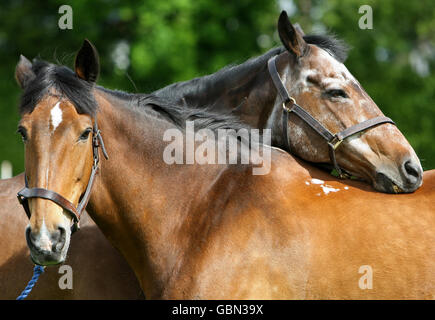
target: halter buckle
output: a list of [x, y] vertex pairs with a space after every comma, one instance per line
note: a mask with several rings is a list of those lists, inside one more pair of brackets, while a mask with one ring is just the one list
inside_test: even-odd
[[338, 175], [339, 178], [342, 179], [351, 179], [352, 177], [352, 175], [344, 171], [341, 171]]
[[334, 138], [329, 142], [328, 143], [335, 151], [338, 147], [338, 146], [344, 141], [340, 139], [336, 136], [334, 136]]

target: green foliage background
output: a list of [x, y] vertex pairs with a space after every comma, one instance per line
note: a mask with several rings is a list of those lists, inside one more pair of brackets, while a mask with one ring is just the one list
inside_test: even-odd
[[[149, 92], [176, 81], [185, 80], [216, 71], [227, 64], [242, 62], [279, 44], [276, 32], [276, 23], [280, 10], [287, 9], [293, 23], [299, 22], [306, 33], [323, 31], [332, 32], [347, 42], [352, 48], [346, 65], [388, 117], [392, 117], [417, 151], [425, 170], [435, 168], [435, 116], [434, 99], [435, 77], [433, 72], [435, 56], [435, 2], [431, 0], [410, 1], [406, 0], [384, 0], [380, 1], [360, 0], [303, 0], [297, 1], [239, 0], [235, 1], [213, 0], [141, 0], [45, 1], [1, 0], [0, 9], [0, 162], [6, 159], [12, 161], [15, 175], [23, 170], [23, 149], [19, 136], [15, 134], [18, 118], [17, 107], [20, 91], [14, 80], [14, 70], [20, 54], [29, 58], [38, 57], [72, 66], [73, 59], [84, 38], [90, 39], [97, 47], [100, 54], [102, 70], [100, 84], [110, 88], [136, 92]], [[73, 7], [73, 30], [62, 30], [58, 29], [59, 7], [67, 3]], [[361, 30], [357, 24], [361, 16], [357, 9], [366, 3], [373, 8], [373, 30]], [[124, 69], [117, 64], [113, 56], [120, 43], [127, 44], [128, 69]], [[423, 63], [423, 72], [417, 72], [410, 62], [412, 57]]]

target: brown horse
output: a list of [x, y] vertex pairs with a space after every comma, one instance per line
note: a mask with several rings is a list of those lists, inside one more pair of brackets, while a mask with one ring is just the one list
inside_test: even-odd
[[[159, 90], [154, 94], [197, 109], [204, 106], [221, 113], [231, 111], [244, 122], [255, 128], [270, 128], [272, 132], [272, 144], [296, 155], [305, 160], [316, 163], [334, 163], [327, 141], [307, 124], [297, 111], [288, 113], [283, 107], [283, 99], [278, 93], [268, 68], [268, 60], [276, 56], [276, 65], [278, 73], [288, 92], [302, 108], [314, 117], [324, 128], [332, 133], [337, 133], [356, 125], [361, 125], [384, 114], [343, 64], [346, 57], [346, 48], [341, 41], [329, 36], [302, 36], [301, 31], [297, 31], [289, 21], [284, 10], [278, 20], [278, 32], [284, 47], [274, 49], [259, 57], [248, 61], [240, 65], [224, 69], [214, 74], [175, 84]], [[422, 183], [422, 167], [413, 149], [397, 127], [390, 123], [386, 123], [357, 132], [338, 145], [334, 143], [338, 168], [343, 168], [354, 176], [370, 182], [376, 190], [389, 193], [400, 192], [414, 192]]]
[[[72, 267], [72, 289], [60, 289], [59, 282], [64, 283], [61, 279], [64, 275], [64, 271], [54, 268], [47, 268], [30, 294], [27, 299], [141, 299], [143, 295], [139, 285], [133, 273], [121, 255], [109, 244], [93, 221], [89, 217], [83, 216], [81, 232], [76, 235], [70, 249], [70, 256], [65, 263]], [[0, 252], [0, 299], [15, 299], [22, 291], [32, 276], [33, 265], [29, 257], [29, 251], [23, 233], [28, 223], [28, 220], [16, 199], [16, 192], [24, 186], [24, 175], [21, 174], [13, 178], [5, 180], [0, 180], [0, 243], [4, 244]]]
[[[63, 198], [62, 206], [40, 197], [28, 199], [31, 218], [26, 234], [34, 262], [46, 265], [62, 263], [68, 249], [73, 212], [88, 185], [101, 141], [95, 122], [101, 130], [110, 159], [101, 161], [87, 209], [91, 216], [107, 237], [123, 254], [134, 271], [147, 297], [192, 299], [265, 298], [433, 298], [435, 294], [435, 250], [434, 173], [430, 172], [424, 187], [411, 195], [387, 195], [373, 192], [361, 183], [350, 181], [348, 186], [322, 171], [296, 161], [288, 154], [278, 149], [271, 149], [272, 167], [269, 174], [252, 176], [252, 164], [168, 165], [162, 158], [168, 143], [162, 141], [165, 133], [177, 123], [185, 121], [182, 107], [176, 107], [152, 96], [127, 94], [93, 86], [99, 70], [97, 50], [86, 40], [76, 58], [75, 72], [63, 67], [39, 61], [34, 63], [21, 59], [17, 68], [17, 78], [24, 89], [20, 110], [21, 114], [20, 129], [25, 145], [25, 165], [29, 188], [39, 187]], [[365, 267], [373, 272], [373, 286], [361, 284], [360, 273]], [[227, 120], [194, 121], [215, 128], [233, 125]], [[174, 142], [186, 151], [183, 141]]]

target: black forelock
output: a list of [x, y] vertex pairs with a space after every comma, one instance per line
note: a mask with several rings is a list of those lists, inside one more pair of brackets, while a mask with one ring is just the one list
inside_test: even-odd
[[55, 95], [63, 98], [67, 98], [75, 107], [78, 113], [94, 116], [97, 110], [97, 105], [92, 90], [94, 86], [90, 83], [79, 78], [72, 70], [67, 67], [49, 63], [42, 60], [34, 60], [32, 64], [32, 70], [36, 77], [24, 88], [21, 98], [19, 109], [21, 114], [27, 113], [31, 113], [40, 101], [47, 95]]
[[303, 38], [307, 43], [318, 46], [326, 51], [337, 60], [342, 63], [346, 60], [349, 48], [347, 44], [342, 40], [339, 39], [333, 35], [305, 35]]

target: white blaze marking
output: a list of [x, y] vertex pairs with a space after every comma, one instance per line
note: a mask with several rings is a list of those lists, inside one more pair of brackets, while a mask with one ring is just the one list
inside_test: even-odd
[[52, 250], [52, 243], [50, 239], [50, 235], [46, 226], [44, 218], [42, 224], [40, 231], [39, 245], [40, 249], [50, 251]]
[[62, 111], [59, 106], [60, 105], [60, 101], [52, 108], [51, 113], [51, 123], [53, 127], [53, 133], [62, 121]]

